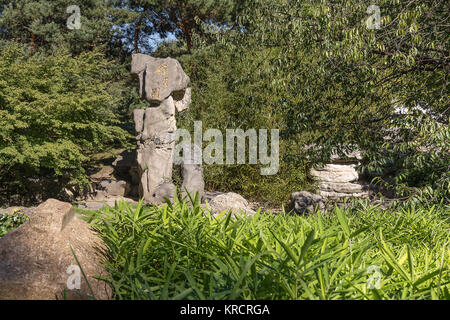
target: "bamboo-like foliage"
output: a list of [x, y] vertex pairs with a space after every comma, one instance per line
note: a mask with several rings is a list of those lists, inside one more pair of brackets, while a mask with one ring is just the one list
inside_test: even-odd
[[[369, 207], [362, 204], [353, 210], [336, 209], [332, 212], [306, 217], [283, 214], [276, 216], [259, 212], [253, 217], [227, 215], [226, 211], [216, 218], [204, 211], [197, 200], [193, 199], [190, 204], [178, 202], [157, 207], [143, 207], [141, 202], [136, 208], [120, 201], [114, 208], [108, 208], [86, 215], [100, 233], [108, 248], [108, 260], [106, 265], [111, 275], [111, 279], [104, 279], [113, 285], [115, 299], [176, 299], [321, 299], [325, 300], [346, 299], [449, 299], [449, 245], [448, 240], [449, 222], [448, 207], [414, 208], [401, 208], [391, 211], [383, 211], [377, 207]], [[373, 265], [380, 270], [380, 283], [374, 286], [368, 286], [375, 274], [370, 270]]]

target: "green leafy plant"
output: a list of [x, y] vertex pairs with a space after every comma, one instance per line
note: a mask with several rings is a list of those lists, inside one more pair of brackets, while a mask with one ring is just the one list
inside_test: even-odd
[[129, 134], [118, 126], [119, 122], [113, 108], [120, 100], [110, 91], [112, 63], [99, 51], [86, 52], [76, 57], [61, 52], [49, 57], [36, 55], [30, 56], [28, 50], [17, 44], [8, 41], [0, 52], [0, 125], [2, 129], [0, 133], [0, 179], [2, 187], [11, 184], [20, 183], [25, 190], [28, 186], [26, 179], [41, 175], [58, 180], [64, 180], [80, 185], [88, 183], [83, 165], [87, 163], [93, 154], [106, 150], [116, 145], [126, 145]]
[[24, 223], [28, 220], [28, 217], [22, 214], [18, 213], [13, 213], [15, 214], [0, 214], [0, 238], [12, 230], [18, 227]]
[[[322, 299], [326, 300], [345, 299], [449, 299], [449, 210], [446, 206], [398, 208], [388, 211], [362, 203], [352, 209], [336, 209], [330, 212], [307, 217], [290, 215], [286, 213], [277, 216], [260, 212], [252, 217], [237, 215], [233, 217], [225, 212], [215, 218], [201, 207], [197, 199], [193, 199], [190, 203], [176, 202], [157, 207], [132, 206], [120, 201], [114, 208], [105, 208], [100, 212], [86, 213], [86, 219], [94, 225], [108, 248], [108, 261], [106, 266], [112, 276], [107, 280], [114, 287], [114, 299], [269, 299]], [[378, 266], [381, 276], [379, 289], [368, 287], [370, 266]]]

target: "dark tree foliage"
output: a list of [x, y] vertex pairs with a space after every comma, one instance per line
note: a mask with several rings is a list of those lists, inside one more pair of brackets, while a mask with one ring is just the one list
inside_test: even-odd
[[194, 46], [194, 38], [196, 34], [204, 34], [202, 24], [223, 26], [227, 23], [233, 22], [238, 8], [237, 1], [233, 0], [187, 0], [170, 0], [166, 1], [156, 0], [111, 0], [111, 5], [115, 24], [120, 26], [117, 30], [119, 36], [125, 43], [127, 48], [131, 48], [134, 52], [152, 52], [155, 48], [155, 42], [168, 36], [169, 34], [181, 41], [185, 42], [187, 51], [191, 52]]
[[[35, 52], [39, 50], [51, 53], [64, 47], [73, 53], [77, 54], [108, 43], [111, 38], [112, 22], [108, 17], [108, 4], [103, 0], [92, 0], [79, 2], [68, 0], [54, 0], [50, 1], [44, 0], [14, 0], [6, 2], [0, 3], [0, 9], [3, 13], [0, 17], [0, 22], [1, 38], [26, 44]], [[67, 13], [67, 9], [74, 4], [79, 6], [81, 19], [81, 28], [72, 30], [67, 27], [67, 21], [73, 12]]]
[[[414, 186], [432, 192], [431, 198], [438, 200], [448, 196], [449, 182], [449, 94], [448, 77], [450, 69], [448, 14], [449, 5], [447, 1], [409, 1], [387, 0], [378, 2], [380, 10], [380, 28], [369, 28], [367, 22], [373, 13], [368, 13], [369, 5], [364, 1], [276, 1], [258, 0], [246, 3], [237, 20], [241, 26], [226, 30], [213, 30], [207, 35], [208, 39], [216, 37], [217, 41], [211, 46], [209, 41], [196, 53], [197, 59], [188, 58], [193, 79], [197, 79], [198, 94], [194, 109], [209, 120], [216, 117], [219, 128], [227, 123], [240, 127], [276, 127], [282, 130], [282, 164], [296, 163], [295, 168], [307, 164], [329, 161], [330, 155], [358, 148], [364, 152], [364, 170], [370, 175], [379, 177], [379, 182], [397, 186], [398, 194], [415, 194]], [[442, 193], [438, 196], [427, 188], [432, 187]], [[295, 176], [292, 170], [284, 176]]]

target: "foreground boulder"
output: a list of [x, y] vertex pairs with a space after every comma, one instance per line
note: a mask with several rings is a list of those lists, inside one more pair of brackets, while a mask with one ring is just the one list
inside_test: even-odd
[[[97, 276], [107, 277], [106, 271], [101, 266], [103, 245], [101, 241], [90, 228], [89, 224], [83, 221], [76, 216], [71, 204], [50, 199], [38, 207], [33, 213], [28, 221], [17, 229], [12, 231], [0, 239], [0, 300], [43, 300], [64, 299], [63, 291], [66, 290], [66, 299], [88, 299], [93, 296], [97, 299], [108, 299], [110, 295], [110, 290], [105, 282], [93, 278]], [[78, 265], [71, 251], [72, 247], [87, 278], [92, 291], [88, 287], [83, 275], [79, 273]]]
[[235, 214], [244, 214], [249, 216], [257, 214], [256, 212], [250, 208], [248, 201], [244, 198], [238, 194], [234, 193], [227, 193], [225, 194], [221, 194], [214, 197], [209, 201], [207, 209], [209, 209], [212, 215], [216, 217], [222, 213], [222, 212], [229, 211]]

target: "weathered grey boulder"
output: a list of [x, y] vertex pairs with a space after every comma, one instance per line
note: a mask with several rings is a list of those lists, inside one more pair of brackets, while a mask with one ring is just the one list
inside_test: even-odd
[[205, 192], [205, 185], [203, 177], [203, 169], [201, 165], [189, 164], [191, 165], [182, 164], [182, 175], [183, 179], [182, 190], [182, 195], [183, 199], [187, 199], [189, 194], [193, 199], [197, 192], [198, 193], [200, 201], [203, 199]]
[[124, 181], [108, 180], [104, 180], [100, 183], [100, 187], [105, 191], [107, 195], [112, 196], [118, 196], [123, 197], [127, 196], [131, 188], [131, 186], [128, 182]]
[[180, 113], [188, 109], [190, 106], [192, 102], [192, 90], [191, 88], [187, 88], [184, 92], [174, 93], [173, 97], [175, 102], [175, 106], [178, 112]]
[[138, 114], [144, 117], [142, 121], [142, 131], [138, 132], [139, 143], [139, 147], [137, 151], [137, 157], [138, 173], [141, 178], [139, 192], [139, 197], [144, 197], [147, 202], [155, 203], [164, 198], [173, 198], [173, 193], [171, 189], [160, 187], [172, 181], [173, 163], [173, 153], [175, 145], [175, 134], [176, 130], [175, 109], [173, 98], [171, 97], [163, 101], [159, 107], [149, 108], [143, 112], [135, 112], [134, 116], [137, 130], [141, 127], [139, 124]]
[[318, 182], [319, 191], [318, 194], [323, 197], [334, 200], [342, 198], [367, 198], [369, 195], [369, 185], [363, 184], [359, 182], [359, 175], [355, 168], [357, 166], [353, 164], [329, 164], [319, 168], [314, 168], [311, 170], [311, 174]]
[[[0, 300], [45, 300], [62, 299], [64, 290], [68, 290], [65, 298], [72, 299], [85, 299], [89, 296], [93, 296], [97, 299], [106, 299], [110, 297], [111, 290], [105, 282], [95, 279], [94, 276], [109, 277], [101, 265], [103, 258], [101, 251], [105, 249], [102, 242], [90, 228], [88, 224], [77, 217], [71, 204], [50, 199], [38, 207], [33, 213], [28, 221], [17, 229], [12, 231], [0, 239]], [[72, 247], [93, 291], [91, 292], [83, 276], [77, 278], [77, 263], [71, 251]], [[80, 290], [77, 289], [76, 279], [80, 279]]]
[[319, 183], [319, 189], [323, 191], [331, 192], [346, 193], [352, 193], [350, 194], [358, 193], [362, 193], [367, 190], [368, 190], [368, 186], [356, 183], [342, 183], [326, 182], [323, 182]]
[[249, 216], [256, 214], [256, 212], [250, 208], [248, 201], [240, 195], [235, 193], [225, 193], [227, 194], [222, 194], [214, 197], [211, 201], [208, 202], [208, 206], [206, 208], [210, 211], [212, 215], [216, 217], [222, 213], [228, 211], [234, 214], [243, 214]]
[[298, 214], [310, 213], [314, 213], [315, 209], [321, 210], [325, 210], [325, 202], [323, 198], [319, 195], [304, 191], [300, 192], [296, 192], [291, 195], [291, 210]]
[[169, 97], [161, 103], [160, 107], [148, 108], [145, 111], [143, 128], [141, 140], [144, 141], [149, 140], [153, 141], [157, 144], [169, 144], [175, 141], [175, 133], [177, 129], [176, 125], [175, 112], [175, 107], [174, 102], [172, 97]]
[[144, 125], [145, 111], [144, 109], [136, 109], [134, 110], [133, 111], [133, 118], [135, 125], [135, 131], [138, 133], [142, 133], [144, 129]]
[[200, 194], [199, 195], [199, 199], [202, 200], [205, 194], [205, 185], [203, 175], [203, 170], [201, 162], [200, 164], [195, 163], [195, 158], [201, 159], [202, 152], [201, 148], [195, 145], [188, 145], [182, 150], [190, 150], [189, 154], [183, 154], [182, 172], [183, 184], [182, 183], [181, 194], [184, 201], [189, 199], [189, 194], [193, 199], [196, 193]]
[[137, 152], [137, 158], [139, 174], [141, 178], [139, 190], [139, 195], [144, 198], [147, 202], [152, 202], [159, 197], [157, 195], [169, 197], [174, 196], [167, 194], [160, 194], [162, 191], [156, 192], [164, 184], [171, 183], [173, 170], [173, 152], [174, 144], [167, 146], [159, 146], [155, 143], [151, 141], [148, 141], [141, 145]]
[[114, 167], [112, 166], [103, 166], [103, 167], [96, 169], [99, 170], [95, 173], [90, 175], [90, 179], [95, 182], [97, 183], [102, 181], [106, 179], [111, 179], [114, 173]]
[[[180, 112], [186, 110], [191, 102], [191, 89], [187, 87], [190, 81], [177, 60], [169, 58], [165, 59], [159, 59], [141, 54], [135, 54], [132, 58], [132, 65], [131, 72], [139, 75], [141, 92], [141, 97], [154, 105], [144, 110], [134, 110], [133, 115], [137, 137], [138, 148], [137, 153], [137, 173], [140, 178], [139, 187], [139, 196], [144, 198], [147, 203], [158, 203], [163, 202], [165, 198], [172, 199], [176, 188], [172, 183], [173, 159], [175, 144], [175, 137], [177, 128], [175, 115], [176, 109]], [[198, 188], [198, 185], [192, 185], [197, 181], [191, 182], [188, 178], [186, 182], [188, 188]], [[187, 174], [191, 179], [194, 174]]]
[[158, 204], [166, 202], [165, 201], [165, 199], [167, 199], [173, 203], [176, 186], [172, 183], [168, 182], [162, 184], [157, 187], [151, 195], [150, 202]]
[[311, 174], [316, 180], [337, 183], [343, 183], [356, 181], [359, 179], [359, 175], [355, 169], [354, 165], [344, 165], [328, 164], [321, 168], [315, 168], [311, 169]]
[[140, 89], [141, 97], [152, 103], [160, 103], [169, 97], [173, 92], [182, 91], [186, 89], [190, 81], [189, 77], [185, 73], [177, 60], [171, 58], [161, 59], [142, 54], [133, 54], [132, 61], [131, 73], [138, 75], [140, 80]]

